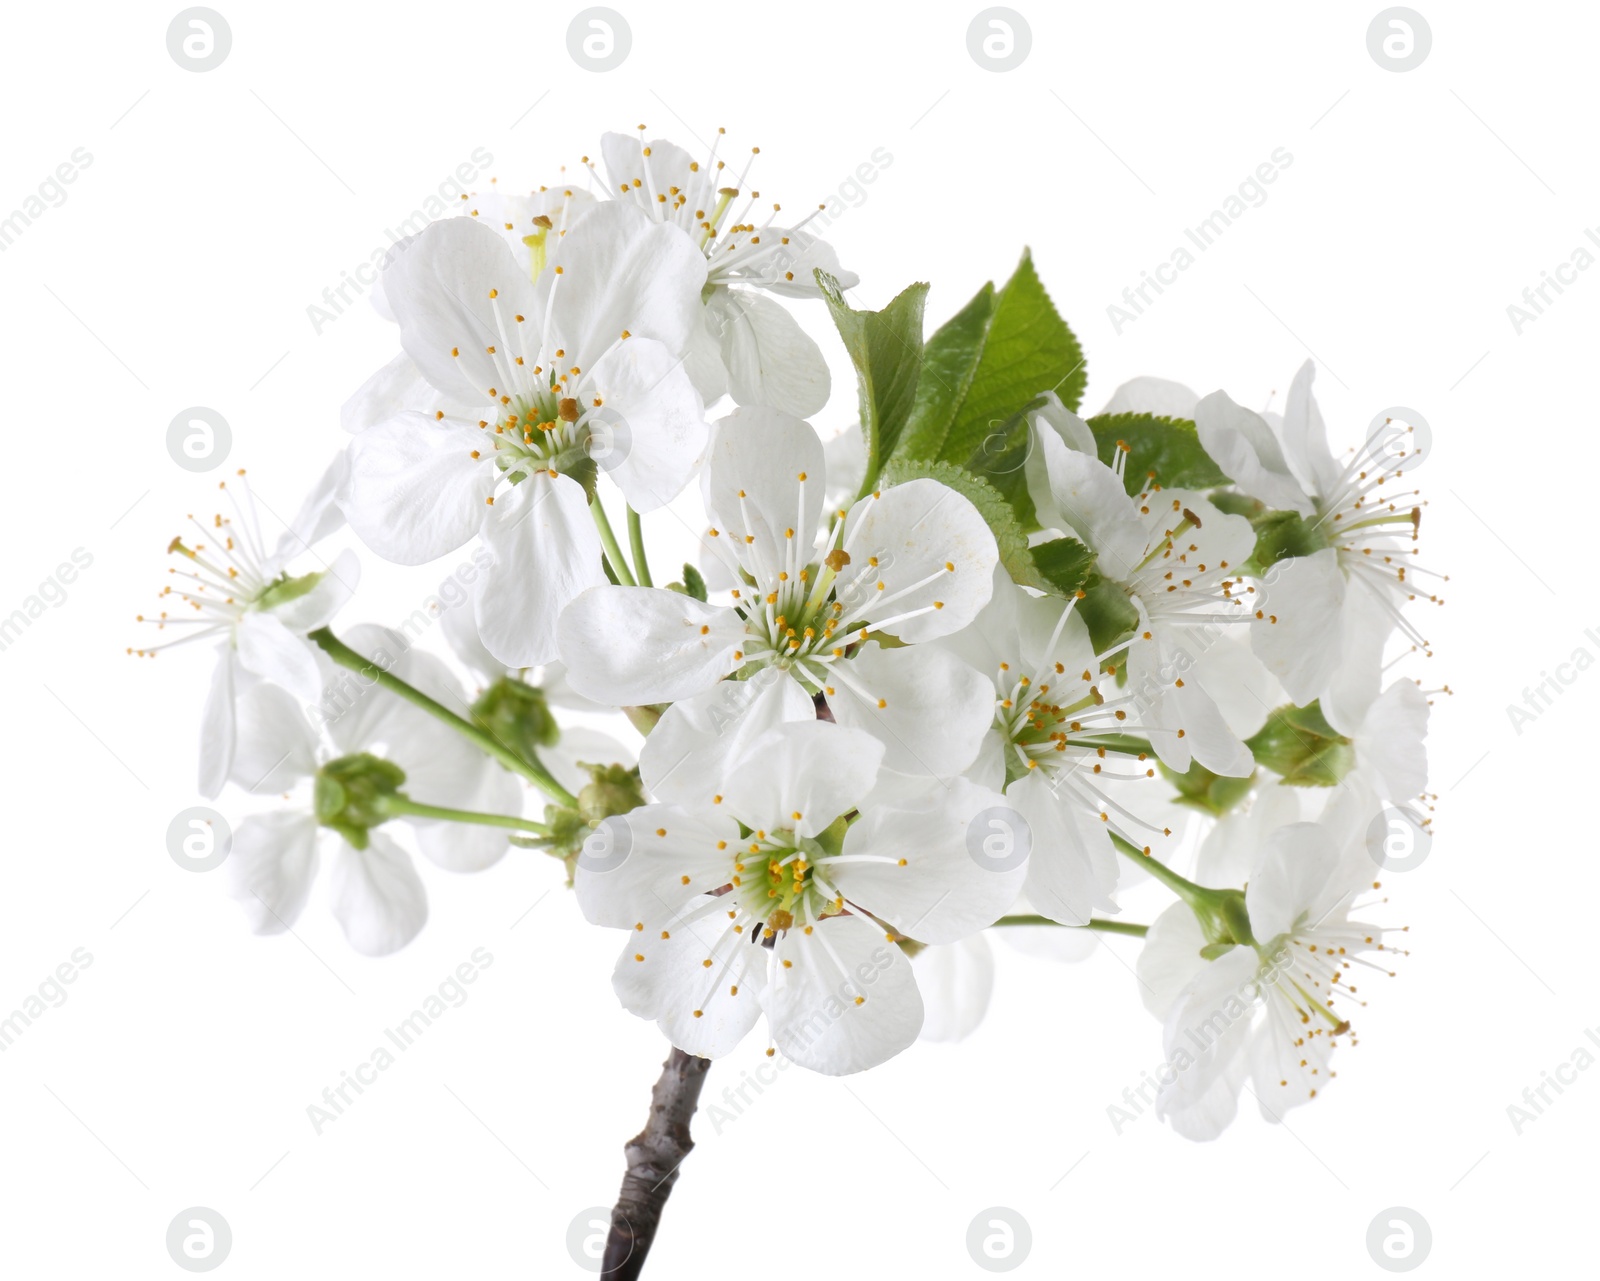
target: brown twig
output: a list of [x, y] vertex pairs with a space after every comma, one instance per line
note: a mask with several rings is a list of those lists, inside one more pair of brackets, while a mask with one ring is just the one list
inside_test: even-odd
[[612, 1215], [601, 1275], [609, 1281], [635, 1281], [640, 1276], [680, 1165], [694, 1146], [689, 1127], [711, 1062], [673, 1047], [652, 1092], [651, 1112], [644, 1129], [624, 1146], [627, 1168]]

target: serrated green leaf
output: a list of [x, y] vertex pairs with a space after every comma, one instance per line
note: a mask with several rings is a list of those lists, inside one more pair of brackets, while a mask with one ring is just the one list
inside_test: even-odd
[[1046, 391], [1055, 391], [1071, 410], [1080, 404], [1087, 377], [1081, 346], [1057, 311], [1039, 279], [1029, 252], [1025, 251], [1014, 274], [999, 291], [989, 284], [930, 339], [930, 374], [941, 380], [920, 390], [900, 450], [900, 455], [964, 463], [983, 447], [985, 439], [1029, 401]]
[[1137, 494], [1149, 486], [1153, 472], [1155, 481], [1166, 488], [1204, 489], [1230, 483], [1201, 445], [1193, 421], [1130, 413], [1098, 416], [1087, 421], [1095, 437], [1099, 458], [1109, 466], [1115, 463], [1119, 440], [1130, 447], [1124, 471], [1128, 493]]
[[928, 287], [924, 282], [911, 285], [880, 311], [858, 311], [847, 305], [836, 279], [819, 269], [815, 274], [837, 328], [857, 372], [860, 421], [867, 453], [867, 465], [861, 493], [871, 492], [885, 460], [889, 458], [911, 413], [922, 365], [924, 305]]
[[987, 282], [962, 310], [940, 327], [925, 344], [922, 372], [908, 423], [896, 447], [895, 456], [918, 459], [940, 458], [952, 424], [976, 375], [995, 310], [997, 295], [993, 282]]
[[1073, 596], [1085, 586], [1092, 572], [1096, 554], [1076, 538], [1064, 537], [1033, 545], [1030, 552], [1036, 571], [1051, 584], [1052, 592], [1065, 598]]

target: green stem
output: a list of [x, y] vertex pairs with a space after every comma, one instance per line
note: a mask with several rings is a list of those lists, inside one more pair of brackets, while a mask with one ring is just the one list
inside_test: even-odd
[[639, 585], [646, 587], [653, 586], [644, 543], [641, 517], [630, 505], [627, 510], [627, 522], [633, 561]]
[[[1077, 927], [1063, 926], [1063, 928], [1085, 928], [1099, 932], [1145, 938], [1149, 927], [1142, 924], [1102, 919], [1091, 919], [1086, 925]], [[1062, 924], [1044, 916], [1031, 914], [1018, 914], [1002, 917], [993, 923], [997, 926], [1060, 925]]]
[[536, 760], [526, 760], [491, 735], [344, 644], [327, 627], [309, 633], [309, 637], [337, 664], [372, 680], [378, 685], [454, 728], [511, 771], [533, 782], [554, 800], [567, 807], [576, 807], [578, 801]]
[[1214, 896], [1215, 892], [1195, 884], [1172, 870], [1153, 855], [1149, 855], [1113, 832], [1111, 838], [1114, 845], [1120, 852], [1144, 869], [1192, 906], [1196, 900]]
[[1254, 944], [1245, 897], [1242, 891], [1231, 889], [1219, 890], [1201, 886], [1184, 878], [1158, 860], [1112, 832], [1112, 842], [1118, 850], [1172, 890], [1193, 912], [1210, 943], [1215, 945]]
[[381, 808], [389, 816], [410, 816], [536, 832], [548, 836], [552, 830], [544, 824], [518, 817], [443, 807], [416, 802], [400, 793], [382, 798]]
[[600, 499], [596, 497], [590, 504], [591, 514], [599, 534], [606, 557], [619, 583], [625, 586], [637, 586], [636, 581], [618, 543]]

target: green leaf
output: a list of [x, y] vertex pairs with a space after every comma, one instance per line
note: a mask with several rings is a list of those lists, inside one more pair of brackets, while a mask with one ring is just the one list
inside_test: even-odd
[[818, 269], [815, 275], [858, 377], [859, 413], [868, 462], [861, 493], [871, 492], [884, 462], [890, 457], [910, 414], [922, 368], [924, 307], [928, 284], [912, 284], [880, 311], [857, 311], [846, 304], [836, 278]]
[[1063, 537], [1033, 545], [1030, 549], [1033, 564], [1039, 575], [1049, 583], [1053, 592], [1065, 598], [1073, 596], [1084, 587], [1091, 575], [1096, 553], [1075, 538]]
[[1077, 612], [1087, 626], [1091, 642], [1097, 654], [1103, 654], [1133, 631], [1139, 621], [1138, 612], [1122, 587], [1093, 573], [1084, 586], [1085, 596], [1079, 601]]
[[1328, 540], [1319, 528], [1293, 511], [1269, 511], [1252, 522], [1257, 539], [1252, 559], [1252, 569], [1264, 570], [1282, 559], [1309, 555], [1328, 546]]
[[1087, 420], [1096, 441], [1099, 458], [1109, 466], [1114, 465], [1120, 441], [1129, 447], [1125, 470], [1126, 489], [1132, 495], [1147, 489], [1153, 474], [1155, 481], [1166, 488], [1204, 489], [1229, 483], [1229, 479], [1220, 471], [1201, 445], [1193, 421], [1130, 413], [1098, 416]]
[[1054, 390], [1071, 410], [1080, 404], [1087, 377], [1081, 346], [1054, 306], [1037, 275], [1027, 250], [1006, 286], [996, 291], [991, 281], [929, 340], [924, 359], [924, 375], [896, 456], [962, 462], [977, 454], [997, 427], [1042, 392]]
[[947, 485], [971, 501], [994, 533], [1002, 564], [1015, 582], [1063, 598], [1073, 596], [1090, 576], [1095, 554], [1074, 539], [1062, 538], [1030, 549], [1028, 539], [1008, 501], [987, 480], [949, 462], [923, 462], [901, 459], [892, 461], [883, 471], [882, 482], [886, 487], [925, 477]]
[[691, 564], [685, 563], [683, 570], [683, 580], [688, 595], [699, 601], [704, 602], [708, 600], [708, 593], [702, 574]]

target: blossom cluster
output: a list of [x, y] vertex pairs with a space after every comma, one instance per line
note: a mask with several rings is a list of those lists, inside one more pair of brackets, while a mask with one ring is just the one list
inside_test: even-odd
[[[1080, 416], [1087, 365], [1028, 258], [925, 339], [921, 284], [874, 312], [847, 300], [857, 283], [828, 245], [749, 188], [750, 163], [693, 154], [640, 133], [606, 135], [580, 182], [478, 194], [391, 251], [373, 298], [399, 349], [343, 406], [347, 440], [273, 545], [242, 478], [223, 484], [229, 509], [172, 541], [178, 563], [151, 625], [218, 650], [202, 721], [199, 788], [281, 798], [237, 826], [226, 874], [255, 931], [287, 931], [305, 908], [325, 856], [333, 912], [354, 949], [375, 956], [403, 948], [426, 923], [428, 897], [411, 850], [452, 872], [484, 871], [516, 849], [555, 856], [587, 920], [624, 933], [612, 983], [622, 1004], [690, 1054], [716, 1058], [762, 1027], [768, 1052], [829, 1075], [872, 1068], [924, 1037], [959, 1037], [979, 1020], [993, 978], [986, 932], [1066, 955], [1106, 932], [1140, 936], [1139, 996], [1162, 1025], [1168, 1065], [1155, 1107], [1183, 1135], [1214, 1138], [1248, 1085], [1269, 1120], [1323, 1092], [1352, 1021], [1358, 969], [1388, 970], [1385, 927], [1365, 921], [1396, 824], [1427, 836], [1426, 691], [1393, 666], [1429, 655], [1410, 606], [1439, 596], [1415, 555], [1423, 503], [1410, 479], [1425, 451], [1408, 424], [1382, 420], [1336, 455], [1303, 366], [1276, 414], [1149, 377], [1123, 384], [1099, 414]], [[357, 553], [319, 550], [346, 527], [378, 558], [418, 567], [467, 547], [470, 558], [415, 626], [331, 628], [358, 588]], [[857, 422], [826, 442], [809, 420], [831, 402], [830, 368], [790, 306], [826, 309], [857, 376]], [[657, 585], [648, 562], [687, 506], [701, 513], [681, 575]], [[1120, 920], [1119, 890], [1153, 877], [1176, 898], [1148, 927]], [[570, 722], [572, 712], [615, 719], [616, 736]], [[436, 620], [454, 661], [418, 643]]]

